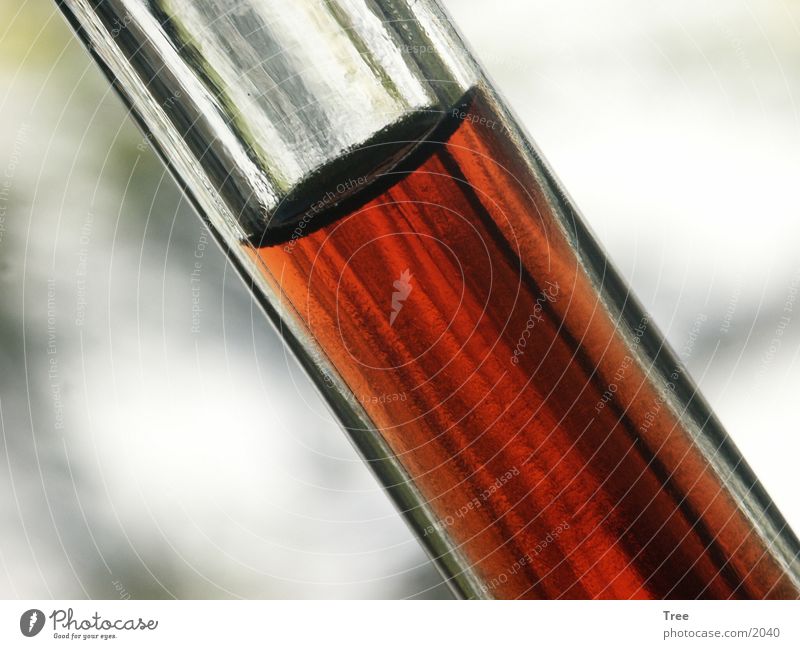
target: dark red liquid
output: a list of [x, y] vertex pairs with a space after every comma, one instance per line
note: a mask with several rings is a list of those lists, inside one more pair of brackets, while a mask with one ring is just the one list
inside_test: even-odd
[[313, 217], [300, 237], [257, 250], [265, 274], [302, 321], [379, 429], [440, 520], [441, 525], [482, 580], [487, 594], [504, 598], [659, 598], [798, 597], [798, 590], [669, 405], [672, 394], [646, 373], [630, 330], [626, 342], [553, 215], [540, 180], [510, 142], [490, 103], [478, 95], [446, 142], [436, 145], [412, 173], [389, 175], [387, 190], [318, 229]]

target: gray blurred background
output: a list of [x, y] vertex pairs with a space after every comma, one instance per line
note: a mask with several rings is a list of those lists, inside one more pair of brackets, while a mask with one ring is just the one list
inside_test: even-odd
[[[242, 287], [51, 3], [2, 0], [0, 27], [0, 548], [0, 598], [447, 597], [440, 579]], [[605, 0], [506, 0], [488, 5], [480, 0], [446, 0], [446, 5], [527, 128], [541, 147], [626, 278], [677, 350], [731, 434], [795, 529], [800, 529], [795, 467], [799, 444], [796, 406], [800, 384], [800, 302], [791, 303], [800, 286], [800, 29], [800, 6], [795, 0]], [[193, 295], [190, 276], [196, 260], [201, 262], [199, 291]], [[193, 331], [192, 298], [202, 311]]]

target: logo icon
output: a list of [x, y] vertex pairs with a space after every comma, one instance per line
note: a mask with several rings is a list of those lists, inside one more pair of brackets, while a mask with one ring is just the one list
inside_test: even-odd
[[41, 610], [35, 609], [30, 609], [22, 614], [20, 618], [20, 630], [24, 636], [29, 637], [35, 636], [43, 629], [45, 622], [45, 615]]
[[393, 282], [393, 286], [396, 290], [392, 294], [392, 308], [389, 321], [392, 327], [395, 320], [403, 306], [403, 302], [407, 299], [410, 294], [413, 287], [410, 282], [412, 276], [408, 268], [401, 273], [400, 278]]

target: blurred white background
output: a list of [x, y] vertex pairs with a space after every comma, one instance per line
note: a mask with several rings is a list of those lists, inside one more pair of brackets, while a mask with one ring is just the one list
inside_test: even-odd
[[[96, 69], [48, 2], [3, 0], [0, 33], [0, 431], [0, 597], [447, 597], [427, 559], [265, 322]], [[785, 313], [785, 302], [800, 289], [800, 113], [800, 4], [786, 1], [508, 0], [492, 6], [478, 0], [449, 0], [444, 3], [575, 199], [618, 267], [673, 344], [733, 437], [795, 529], [800, 529], [800, 509], [794, 472], [799, 443], [794, 403], [800, 384], [800, 313]], [[201, 263], [200, 282], [189, 281], [196, 260]], [[201, 310], [193, 332], [193, 297]]]

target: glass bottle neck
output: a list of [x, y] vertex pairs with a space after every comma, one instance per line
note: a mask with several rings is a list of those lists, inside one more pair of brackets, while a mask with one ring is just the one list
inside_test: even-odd
[[[259, 239], [271, 228], [286, 228], [326, 191], [348, 181], [355, 182], [377, 168], [392, 165], [435, 128], [445, 114], [477, 80], [478, 70], [437, 3], [388, 0], [255, 0], [243, 3], [224, 0], [104, 0], [61, 0], [77, 31], [91, 31], [87, 39], [112, 69], [108, 71], [136, 115], [152, 134], [155, 144], [179, 178], [193, 178], [207, 190], [199, 197], [222, 222], [212, 224], [237, 239]], [[375, 162], [372, 145], [394, 142], [394, 147], [381, 147], [387, 160]]]

